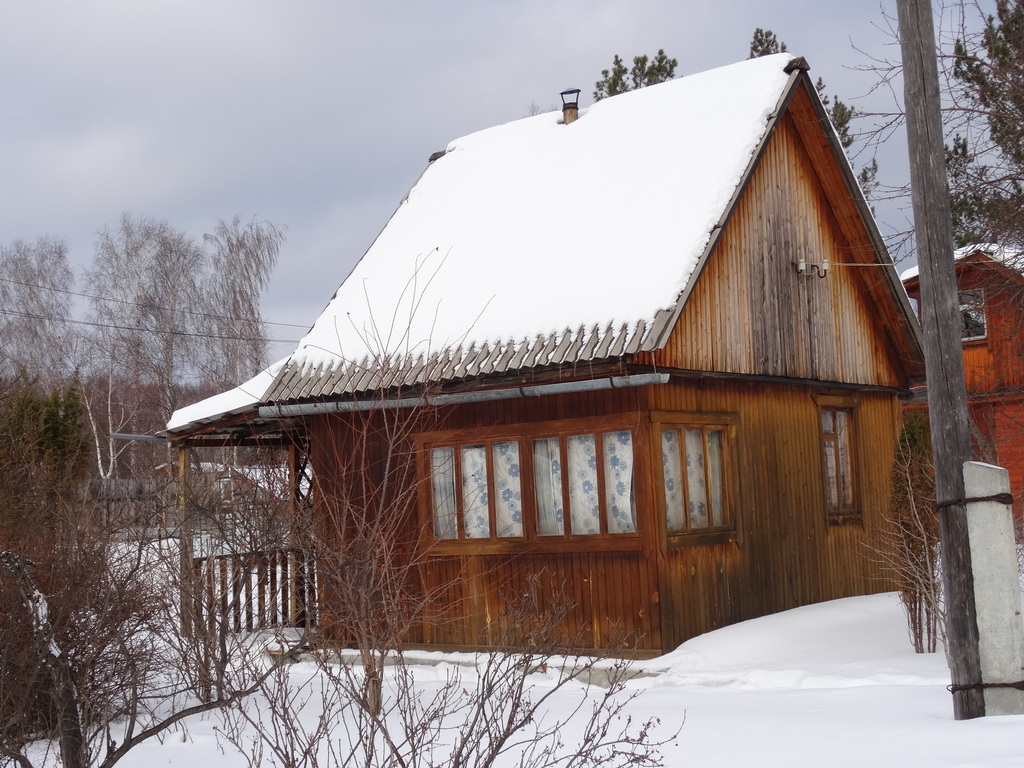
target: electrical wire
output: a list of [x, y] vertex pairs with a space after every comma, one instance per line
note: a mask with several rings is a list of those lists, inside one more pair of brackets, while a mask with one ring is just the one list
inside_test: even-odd
[[112, 324], [35, 314], [0, 308], [0, 314], [31, 319], [52, 321], [92, 327], [175, 336], [239, 341], [277, 343], [288, 343], [297, 344], [299, 340], [289, 339], [266, 339], [216, 334], [206, 334], [182, 331], [166, 330]]
[[[40, 285], [16, 280], [12, 278], [0, 277], [0, 282], [4, 282], [25, 287], [54, 292], [94, 300], [147, 308], [152, 307], [159, 309], [170, 309], [166, 307], [110, 297], [103, 296]], [[175, 309], [174, 311], [199, 317], [229, 320], [234, 318], [222, 315], [188, 310]], [[308, 325], [263, 321], [267, 325], [307, 329]]]

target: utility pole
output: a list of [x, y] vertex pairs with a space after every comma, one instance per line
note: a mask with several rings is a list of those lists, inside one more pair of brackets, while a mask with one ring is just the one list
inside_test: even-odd
[[921, 291], [921, 314], [924, 336], [929, 418], [932, 438], [946, 614], [948, 649], [956, 720], [985, 716], [977, 617], [965, 501], [963, 466], [971, 457], [971, 443], [963, 367], [959, 309], [953, 253], [953, 239], [941, 117], [932, 5], [930, 0], [896, 0], [903, 64], [904, 94], [911, 177], [911, 187]]

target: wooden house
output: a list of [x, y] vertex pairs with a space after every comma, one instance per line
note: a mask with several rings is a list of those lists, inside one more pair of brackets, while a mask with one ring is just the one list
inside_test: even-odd
[[[1024, 510], [1021, 499], [1024, 488], [1024, 326], [1024, 314], [1021, 310], [1024, 287], [1021, 254], [1016, 250], [995, 245], [972, 245], [958, 250], [954, 255], [960, 309], [964, 371], [976, 459], [1002, 466], [1008, 470], [1018, 517]], [[907, 293], [917, 303], [920, 298], [920, 284], [918, 272], [916, 266], [901, 275]]]
[[[917, 321], [802, 60], [782, 53], [698, 74], [556, 113], [540, 115], [469, 135], [433, 156], [427, 168], [294, 353], [244, 386], [176, 412], [165, 434], [185, 449], [245, 440], [281, 440], [313, 467], [316, 515], [353, 490], [338, 467], [353, 456], [379, 457], [398, 438], [414, 492], [404, 504], [380, 507], [402, 519], [422, 568], [422, 588], [433, 602], [409, 631], [407, 641], [445, 648], [486, 646], [497, 637], [504, 604], [538, 574], [559, 579], [572, 600], [566, 630], [585, 632], [585, 646], [604, 647], [624, 629], [642, 654], [659, 654], [700, 633], [742, 620], [818, 601], [885, 590], [890, 585], [872, 549], [887, 510], [891, 466], [904, 396], [924, 372]], [[417, 414], [412, 434], [387, 437], [384, 425], [398, 413]], [[384, 462], [366, 458], [361, 484], [377, 476]]]

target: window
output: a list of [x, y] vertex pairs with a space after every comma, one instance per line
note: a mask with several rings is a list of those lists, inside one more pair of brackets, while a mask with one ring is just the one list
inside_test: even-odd
[[986, 320], [984, 308], [984, 293], [980, 290], [968, 290], [958, 292], [958, 297], [961, 322], [961, 336], [963, 341], [981, 340], [987, 337]]
[[437, 539], [489, 539], [493, 535], [499, 538], [514, 538], [523, 536], [522, 499], [518, 442], [502, 441], [457, 446], [435, 447], [430, 451], [434, 529]]
[[433, 534], [439, 540], [506, 540], [551, 541], [556, 537], [637, 533], [633, 432], [625, 428], [586, 432], [540, 431], [542, 424], [535, 434], [429, 447], [430, 495]]
[[671, 426], [663, 425], [660, 430], [666, 524], [670, 534], [708, 532], [732, 527], [733, 522], [728, 499], [727, 427], [723, 425], [701, 425]]
[[[566, 535], [594, 535], [602, 533], [637, 533], [633, 468], [633, 439], [630, 430], [537, 438], [532, 441], [537, 515], [537, 533], [541, 536]], [[564, 514], [567, 501], [569, 514]]]
[[855, 487], [853, 445], [853, 409], [826, 406], [820, 408], [820, 419], [825, 477], [826, 504], [830, 517], [836, 520], [841, 520], [845, 517], [858, 515]]

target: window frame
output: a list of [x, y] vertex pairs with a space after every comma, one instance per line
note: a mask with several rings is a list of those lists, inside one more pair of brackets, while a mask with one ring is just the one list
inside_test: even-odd
[[[574, 419], [511, 425], [507, 428], [498, 427], [455, 430], [415, 435], [414, 442], [419, 460], [419, 521], [424, 542], [431, 554], [464, 554], [469, 550], [476, 552], [611, 551], [632, 551], [641, 549], [646, 499], [645, 478], [646, 448], [644, 417], [635, 413], [626, 418], [622, 416]], [[436, 448], [451, 448], [457, 456], [452, 469], [456, 486], [460, 485], [459, 456], [463, 447], [482, 444], [486, 445], [489, 531], [488, 538], [465, 538], [460, 493], [456, 491], [454, 504], [459, 538], [442, 539], [436, 535], [431, 452]], [[568, 437], [593, 434], [599, 459], [597, 475], [600, 529], [598, 533], [572, 533], [567, 460]], [[627, 431], [631, 434], [633, 510], [635, 530], [631, 532], [608, 532], [609, 502], [605, 487], [605, 469], [602, 457], [604, 434]], [[494, 444], [518, 441], [522, 526], [522, 535], [517, 537], [499, 537], [495, 526], [496, 506], [492, 452]], [[562, 534], [541, 535], [536, 491], [534, 441], [546, 438], [558, 438], [562, 484]]]
[[[738, 444], [737, 434], [738, 420], [736, 414], [727, 413], [653, 412], [652, 417], [652, 446], [656, 448], [656, 455], [652, 455], [652, 462], [656, 465], [654, 494], [659, 527], [669, 548], [674, 548], [726, 543], [737, 540], [737, 521], [740, 497], [737, 454]], [[707, 431], [712, 429], [722, 431], [723, 441], [721, 450], [723, 514], [726, 520], [724, 525], [693, 528], [689, 527], [689, 520], [687, 515], [687, 530], [669, 530], [662, 434], [664, 429], [677, 429], [683, 436], [686, 429], [702, 429], [702, 447], [705, 463], [705, 474], [709, 471], [707, 465]], [[684, 511], [689, 506], [684, 502]]]
[[[980, 288], [957, 290], [958, 309], [961, 319], [961, 343], [970, 345], [987, 342], [988, 336], [988, 321], [985, 290]], [[964, 320], [965, 316], [971, 315], [971, 313], [980, 313], [982, 331], [981, 335], [966, 335], [967, 328]], [[965, 300], [966, 296], [977, 297], [976, 300]]]
[[[858, 442], [858, 419], [859, 403], [856, 398], [845, 396], [820, 396], [815, 396], [816, 406], [816, 426], [821, 466], [822, 500], [826, 517], [830, 525], [863, 524], [863, 516], [859, 461], [861, 452]], [[838, 424], [834, 414], [843, 413], [848, 414], [847, 440], [849, 476], [844, 483], [838, 430], [835, 426], [832, 433], [824, 432], [823, 414], [827, 412], [833, 412], [833, 424]], [[836, 443], [836, 476], [838, 483], [835, 489], [838, 506], [833, 507], [831, 500], [832, 490], [829, 479], [826, 446], [830, 442]], [[843, 506], [844, 488], [848, 488], [851, 499], [851, 506]]]

